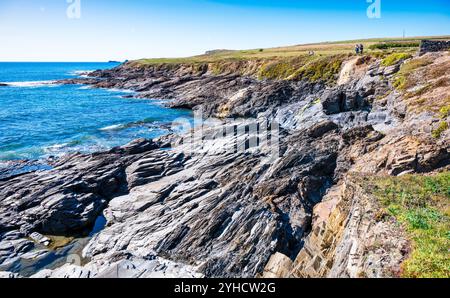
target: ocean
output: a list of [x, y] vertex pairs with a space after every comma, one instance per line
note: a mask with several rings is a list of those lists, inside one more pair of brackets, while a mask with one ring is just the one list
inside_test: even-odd
[[154, 138], [169, 133], [171, 124], [176, 118], [191, 118], [191, 112], [186, 110], [177, 110], [165, 108], [159, 100], [124, 98], [124, 96], [132, 94], [132, 91], [97, 89], [79, 85], [58, 85], [53, 82], [57, 80], [79, 77], [82, 72], [115, 67], [118, 63], [0, 63], [0, 83], [5, 83], [10, 86], [0, 87], [0, 162], [19, 160], [38, 160], [76, 152], [88, 153], [106, 150], [116, 146], [124, 145], [137, 138]]

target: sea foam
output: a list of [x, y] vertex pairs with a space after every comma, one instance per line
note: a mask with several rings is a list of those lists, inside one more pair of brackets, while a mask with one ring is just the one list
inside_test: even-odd
[[57, 82], [55, 81], [25, 81], [23, 82], [7, 82], [3, 83], [10, 87], [24, 88], [28, 88], [45, 87], [45, 86], [50, 87], [58, 86]]
[[116, 124], [118, 125], [113, 125], [105, 127], [100, 129], [100, 131], [112, 131], [119, 130], [124, 128], [126, 127], [122, 124]]
[[95, 71], [93, 70], [76, 70], [78, 71], [73, 71], [68, 74], [76, 76], [83, 78], [89, 78], [90, 74]]

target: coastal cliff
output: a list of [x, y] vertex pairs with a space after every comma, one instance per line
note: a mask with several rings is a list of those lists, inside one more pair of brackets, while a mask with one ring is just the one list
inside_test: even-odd
[[[138, 98], [162, 99], [171, 108], [189, 108], [217, 121], [202, 128], [202, 136], [187, 132], [193, 142], [185, 142], [185, 136], [172, 135], [153, 140], [138, 140], [126, 146], [91, 155], [75, 154], [53, 162], [52, 169], [0, 179], [0, 269], [6, 276], [63, 277], [258, 277], [385, 277], [428, 274], [421, 271], [416, 272], [407, 265], [417, 248], [405, 222], [383, 202], [383, 197], [367, 185], [366, 180], [418, 176], [423, 177], [443, 175], [437, 190], [423, 195], [444, 197], [439, 204], [426, 206], [434, 210], [448, 210], [449, 165], [450, 57], [447, 51], [418, 56], [399, 53], [359, 56], [344, 54], [311, 57], [197, 62], [148, 63], [144, 61], [131, 61], [113, 69], [90, 73], [89, 78], [60, 81], [66, 84], [85, 84], [97, 88], [114, 88], [135, 90]], [[24, 274], [26, 263], [49, 255], [90, 232], [100, 215], [106, 219], [105, 227], [90, 238], [80, 254], [80, 262]], [[260, 139], [261, 123], [278, 125], [278, 153], [270, 163], [274, 148]], [[442, 211], [442, 221], [448, 226], [448, 213]], [[253, 149], [248, 144], [251, 139], [259, 139]], [[55, 247], [56, 239], [64, 239], [66, 243]], [[444, 267], [450, 262], [444, 257], [440, 261]], [[441, 270], [441, 275], [449, 275], [448, 270]], [[241, 135], [236, 127], [245, 127]], [[252, 133], [249, 127], [260, 127]]]

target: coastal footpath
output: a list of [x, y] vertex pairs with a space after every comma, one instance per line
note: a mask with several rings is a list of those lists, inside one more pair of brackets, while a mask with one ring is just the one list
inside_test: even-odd
[[[202, 127], [202, 134], [196, 134], [196, 128], [182, 135], [171, 135], [152, 140], [137, 140], [123, 147], [90, 155], [74, 154], [51, 162], [52, 170], [32, 172], [0, 179], [0, 276], [11, 277], [370, 277], [450, 277], [448, 251], [450, 163], [450, 55], [448, 51], [418, 54], [398, 51], [383, 51], [359, 56], [345, 53], [292, 57], [272, 57], [202, 61], [131, 61], [113, 69], [91, 72], [88, 78], [60, 81], [65, 84], [83, 84], [98, 88], [130, 89], [137, 92], [137, 98], [164, 99], [168, 107], [190, 109], [216, 121]], [[32, 264], [62, 250], [70, 250], [74, 242], [90, 233], [99, 217], [106, 218], [106, 225], [77, 250], [78, 262], [63, 263], [50, 269], [34, 270]], [[271, 142], [262, 142], [259, 134], [263, 128], [269, 131]], [[273, 160], [275, 133], [278, 146]], [[257, 146], [248, 146], [256, 138]], [[256, 124], [259, 130], [249, 129]], [[244, 134], [236, 127], [244, 127]], [[192, 142], [185, 142], [187, 134]]]

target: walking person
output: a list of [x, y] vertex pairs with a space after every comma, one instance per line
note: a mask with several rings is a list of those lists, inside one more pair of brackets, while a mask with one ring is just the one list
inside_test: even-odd
[[360, 52], [360, 48], [358, 44], [355, 45], [355, 50], [357, 56]]
[[364, 45], [362, 44], [359, 45], [360, 50], [360, 54], [363, 55], [364, 53]]

